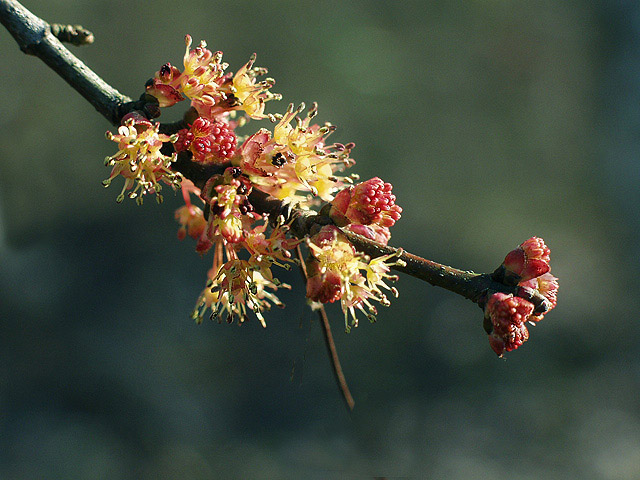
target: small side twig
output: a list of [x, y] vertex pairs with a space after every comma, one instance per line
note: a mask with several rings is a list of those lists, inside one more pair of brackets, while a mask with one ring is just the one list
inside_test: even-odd
[[12, 35], [23, 52], [38, 57], [44, 62], [95, 107], [98, 112], [110, 121], [114, 125], [119, 125], [123, 115], [122, 106], [132, 99], [122, 94], [106, 82], [69, 51], [51, 31], [49, 24], [31, 12], [15, 0], [0, 0], [0, 21]]
[[75, 46], [79, 46], [91, 44], [93, 43], [95, 38], [92, 32], [79, 25], [66, 25], [57, 23], [53, 23], [49, 25], [51, 33], [62, 42], [71, 44]]

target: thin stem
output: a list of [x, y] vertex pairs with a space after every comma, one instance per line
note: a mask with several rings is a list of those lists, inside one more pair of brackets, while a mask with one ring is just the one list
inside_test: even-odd
[[[345, 377], [341, 365], [333, 337], [329, 321], [323, 304], [317, 311], [319, 316], [325, 342], [335, 379], [343, 399], [348, 410], [352, 411], [355, 405], [355, 402], [351, 394]], [[306, 283], [308, 277], [306, 267], [300, 246], [296, 245], [296, 252], [300, 264], [300, 269]]]

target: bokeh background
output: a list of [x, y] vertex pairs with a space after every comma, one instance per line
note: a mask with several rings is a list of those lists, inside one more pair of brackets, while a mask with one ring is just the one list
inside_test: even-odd
[[[319, 102], [319, 120], [337, 124], [334, 141], [355, 141], [356, 172], [392, 182], [405, 214], [393, 230], [392, 243], [437, 261], [478, 271], [492, 271], [510, 249], [532, 235], [543, 236], [552, 250], [552, 271], [562, 281], [558, 307], [532, 330], [530, 342], [504, 360], [494, 357], [481, 326], [482, 312], [470, 302], [406, 276], [399, 281], [400, 297], [380, 313], [378, 320], [343, 335], [341, 312], [330, 309], [342, 362], [357, 405], [352, 415], [346, 413], [332, 376], [318, 321], [306, 306], [297, 272], [279, 275], [295, 287], [281, 296], [288, 309], [269, 313], [266, 331], [254, 320], [243, 325], [193, 324], [188, 316], [203, 285], [210, 258], [200, 259], [191, 241], [178, 242], [172, 213], [181, 200], [168, 193], [164, 205], [114, 202], [120, 186], [103, 189], [100, 182], [109, 175], [101, 160], [115, 151], [103, 135], [110, 125], [38, 59], [23, 55], [7, 31], [0, 31], [4, 93], [0, 102], [0, 477], [9, 479], [302, 478], [393, 477], [551, 479], [640, 479], [640, 361], [637, 277], [640, 273], [640, 3], [631, 1], [415, 1], [393, 2], [209, 1], [156, 2], [33, 0], [25, 4], [48, 21], [84, 24], [96, 34], [96, 44], [73, 51], [121, 92], [137, 98], [146, 80], [166, 61], [181, 65], [185, 32], [221, 51], [235, 71], [256, 51], [259, 65], [268, 66], [285, 101], [268, 105], [268, 112], [284, 111], [288, 102]], [[183, 111], [177, 105], [165, 115], [172, 121]]]

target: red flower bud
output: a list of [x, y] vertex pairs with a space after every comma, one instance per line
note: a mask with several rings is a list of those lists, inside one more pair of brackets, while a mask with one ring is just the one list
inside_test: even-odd
[[508, 253], [503, 262], [502, 267], [504, 267], [504, 284], [513, 285], [538, 277], [547, 273], [550, 269], [549, 263], [550, 259], [549, 255], [550, 251], [541, 238], [537, 237], [532, 237], [523, 243], [517, 248]]
[[343, 226], [350, 223], [365, 225], [376, 224], [387, 228], [393, 226], [400, 217], [402, 210], [395, 202], [395, 197], [392, 193], [392, 184], [383, 182], [380, 178], [375, 177], [367, 181], [345, 189], [338, 193], [332, 203], [331, 216], [337, 224]]
[[534, 309], [534, 305], [530, 302], [522, 298], [498, 292], [492, 295], [485, 307], [485, 318], [487, 321], [485, 326], [489, 334], [489, 341], [493, 350], [500, 356], [506, 351], [510, 351], [516, 349], [528, 339], [529, 333], [525, 325]]
[[219, 164], [224, 163], [231, 158], [235, 154], [237, 139], [234, 131], [229, 125], [223, 122], [214, 122], [202, 117], [198, 117], [188, 129], [183, 129], [178, 132], [178, 138], [174, 145], [177, 152], [188, 150], [193, 154], [193, 160], [198, 163], [205, 164]]

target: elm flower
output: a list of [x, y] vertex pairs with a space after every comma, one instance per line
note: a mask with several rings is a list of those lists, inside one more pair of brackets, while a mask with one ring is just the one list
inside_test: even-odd
[[[247, 199], [251, 189], [251, 185], [245, 178], [240, 176], [240, 170], [235, 167], [231, 167], [226, 170], [224, 175], [215, 175], [208, 180], [201, 193], [201, 197], [209, 207], [206, 235], [210, 241], [205, 243], [210, 247], [214, 243], [219, 240], [229, 243], [239, 243], [243, 241], [244, 233], [254, 221], [261, 217], [253, 212], [253, 207]], [[207, 248], [199, 252], [205, 253]]]
[[320, 267], [320, 263], [314, 256], [309, 256], [305, 262], [307, 274], [306, 291], [306, 296], [311, 302], [328, 303], [332, 303], [342, 298], [343, 292], [341, 277], [335, 272], [325, 269], [323, 273]]
[[268, 117], [264, 114], [265, 102], [271, 100], [280, 100], [282, 95], [270, 93], [269, 89], [274, 86], [275, 82], [271, 77], [259, 82], [255, 81], [257, 77], [268, 73], [266, 68], [253, 67], [257, 55], [254, 53], [246, 64], [240, 68], [233, 78], [230, 86], [228, 86], [230, 93], [227, 97], [235, 100], [235, 109], [244, 111], [250, 118], [257, 119], [262, 119]]
[[548, 302], [548, 308], [545, 313], [532, 315], [527, 319], [531, 322], [539, 322], [544, 316], [547, 313], [557, 305], [557, 293], [559, 286], [557, 278], [549, 273], [545, 273], [545, 274], [527, 281], [517, 284], [521, 287], [530, 288], [541, 294]]
[[180, 225], [178, 232], [178, 238], [181, 240], [185, 238], [187, 234], [194, 239], [198, 239], [204, 231], [207, 223], [204, 217], [203, 212], [199, 207], [192, 205], [184, 205], [176, 210], [175, 214], [175, 218]]
[[184, 70], [183, 72], [169, 63], [165, 64], [146, 85], [147, 93], [157, 98], [160, 107], [169, 107], [182, 100], [186, 97], [190, 99], [197, 110], [209, 108], [222, 98], [223, 94], [219, 90], [219, 85], [224, 79], [224, 71], [228, 65], [221, 62], [222, 58], [222, 52], [212, 53], [206, 46], [206, 42], [202, 41], [197, 47], [191, 50], [192, 40], [191, 35], [185, 35], [186, 50], [183, 60]]
[[500, 357], [505, 352], [517, 348], [528, 339], [529, 333], [525, 325], [526, 321], [533, 325], [541, 320], [547, 312], [555, 307], [557, 303], [558, 279], [550, 273], [550, 250], [541, 237], [531, 237], [509, 253], [502, 264], [490, 277], [495, 281], [514, 288], [514, 294], [492, 293], [484, 308], [485, 314], [484, 327], [488, 334], [491, 347]]
[[244, 246], [253, 258], [261, 259], [264, 258], [268, 259], [270, 263], [275, 264], [284, 268], [290, 268], [287, 264], [281, 263], [291, 261], [292, 257], [290, 250], [294, 249], [302, 240], [287, 237], [286, 235], [289, 230], [289, 225], [283, 223], [283, 217], [278, 218], [275, 227], [271, 229], [269, 236], [265, 234], [268, 224], [268, 217], [264, 216], [262, 224], [258, 225], [244, 232]]
[[244, 111], [248, 117], [255, 119], [267, 118], [264, 113], [265, 101], [278, 100], [282, 97], [269, 91], [276, 82], [270, 78], [257, 82], [257, 77], [268, 73], [265, 68], [253, 67], [256, 55], [252, 55], [249, 61], [234, 75], [224, 73], [229, 65], [222, 62], [222, 52], [213, 52], [207, 48], [206, 42], [201, 41], [199, 45], [191, 50], [192, 36], [185, 35], [186, 50], [183, 60], [184, 70], [182, 71], [168, 63], [164, 65], [147, 84], [147, 93], [157, 98], [160, 107], [171, 106], [187, 97], [191, 100], [191, 106], [195, 108], [199, 115], [212, 119], [234, 110]]
[[142, 204], [142, 195], [149, 193], [155, 193], [160, 204], [162, 201], [160, 181], [170, 185], [175, 189], [179, 186], [182, 178], [180, 174], [171, 170], [171, 163], [175, 161], [175, 155], [170, 157], [163, 154], [161, 150], [164, 142], [174, 142], [176, 137], [158, 133], [159, 125], [151, 122], [136, 114], [129, 114], [123, 120], [123, 124], [118, 129], [118, 134], [106, 133], [108, 139], [118, 143], [119, 151], [114, 155], [105, 159], [105, 165], [113, 167], [109, 178], [102, 182], [105, 187], [109, 186], [113, 179], [119, 175], [125, 178], [125, 183], [117, 201], [121, 202], [124, 198], [126, 190], [132, 189], [128, 196], [136, 199], [137, 203]]
[[[311, 283], [307, 288], [307, 296], [312, 301], [332, 301], [340, 300], [345, 319], [345, 328], [347, 332], [354, 326], [359, 325], [355, 309], [362, 311], [370, 321], [375, 321], [376, 308], [370, 301], [376, 301], [386, 307], [391, 304], [381, 289], [389, 290], [394, 296], [398, 294], [397, 290], [388, 286], [385, 281], [397, 281], [397, 276], [389, 274], [389, 266], [401, 263], [401, 260], [391, 261], [395, 257], [399, 256], [401, 252], [383, 256], [373, 259], [356, 252], [354, 248], [339, 231], [335, 226], [326, 226], [307, 243], [313, 258], [306, 264], [312, 268], [308, 273]], [[351, 325], [348, 321], [351, 316]]]
[[247, 308], [253, 311], [265, 329], [266, 323], [262, 312], [271, 309], [271, 303], [281, 308], [285, 306], [272, 291], [271, 293], [267, 288], [275, 291], [278, 287], [291, 288], [288, 284], [283, 284], [275, 279], [267, 280], [255, 265], [246, 260], [232, 259], [223, 264], [211, 277], [200, 296], [192, 316], [198, 323], [202, 322], [203, 316], [207, 309], [211, 310], [211, 320], [219, 318], [221, 313], [226, 311], [228, 324], [238, 317], [239, 323], [243, 323], [247, 317]]
[[365, 225], [373, 224], [389, 228], [401, 217], [402, 208], [394, 203], [396, 198], [392, 193], [392, 184], [383, 182], [378, 176], [371, 179], [343, 189], [336, 196], [333, 200], [330, 215], [335, 222], [341, 226], [351, 223]]
[[184, 97], [177, 88], [180, 84], [181, 72], [174, 66], [169, 63], [165, 63], [160, 69], [153, 78], [146, 83], [146, 92], [157, 99], [159, 107], [170, 107], [183, 100]]
[[201, 41], [199, 45], [191, 50], [192, 40], [191, 35], [185, 35], [186, 50], [183, 60], [184, 70], [180, 76], [178, 88], [182, 94], [192, 100], [192, 105], [198, 109], [198, 105], [204, 105], [211, 106], [220, 99], [219, 84], [222, 80], [224, 75], [224, 71], [228, 65], [222, 62], [222, 52], [219, 51], [214, 53], [207, 49], [206, 41]]
[[550, 251], [542, 238], [536, 237], [532, 237], [523, 243], [517, 248], [508, 253], [501, 266], [504, 283], [508, 285], [516, 285], [520, 282], [526, 281], [541, 276], [549, 271]]
[[[328, 123], [323, 126], [309, 124], [318, 111], [315, 103], [303, 121], [297, 116], [304, 108], [304, 104], [297, 109], [291, 104], [283, 116], [269, 116], [276, 123], [273, 135], [267, 129], [262, 129], [247, 139], [241, 148], [243, 171], [263, 190], [277, 198], [301, 202], [306, 199], [298, 192], [310, 192], [329, 202], [333, 198], [333, 194], [343, 183], [335, 174], [354, 163], [349, 157], [353, 144], [341, 144], [325, 145], [325, 139], [336, 128]], [[290, 123], [295, 120], [295, 127]]]
[[203, 117], [198, 117], [188, 129], [183, 129], [178, 132], [178, 137], [174, 145], [176, 152], [189, 151], [192, 153], [194, 162], [206, 165], [215, 164], [223, 164], [231, 159], [235, 153], [236, 145], [237, 141], [235, 132], [227, 123], [220, 121], [213, 122]]

